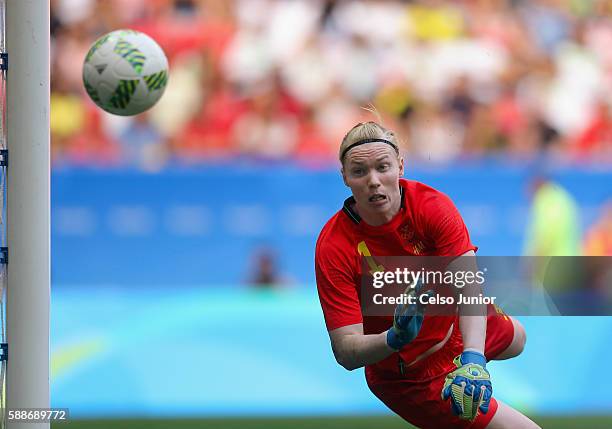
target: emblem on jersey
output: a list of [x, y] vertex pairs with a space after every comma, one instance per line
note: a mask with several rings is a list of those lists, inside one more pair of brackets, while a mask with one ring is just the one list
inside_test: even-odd
[[399, 233], [401, 238], [406, 241], [409, 242], [413, 239], [415, 234], [413, 229], [412, 229], [410, 225], [406, 224], [401, 226], [398, 230]]
[[419, 240], [415, 238], [415, 232], [413, 228], [408, 224], [403, 224], [398, 230], [400, 237], [412, 247], [412, 252], [416, 255], [421, 255], [425, 249], [425, 245]]

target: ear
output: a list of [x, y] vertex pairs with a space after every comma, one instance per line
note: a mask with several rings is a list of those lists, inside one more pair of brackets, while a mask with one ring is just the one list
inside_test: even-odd
[[399, 176], [401, 179], [404, 175], [404, 158], [400, 156], [398, 159], [399, 163]]

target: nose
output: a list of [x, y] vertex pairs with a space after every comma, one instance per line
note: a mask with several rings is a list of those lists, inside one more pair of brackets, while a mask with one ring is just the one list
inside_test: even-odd
[[380, 186], [381, 186], [380, 178], [378, 177], [378, 173], [374, 170], [373, 172], [372, 170], [368, 176], [368, 187], [371, 188], [376, 188]]

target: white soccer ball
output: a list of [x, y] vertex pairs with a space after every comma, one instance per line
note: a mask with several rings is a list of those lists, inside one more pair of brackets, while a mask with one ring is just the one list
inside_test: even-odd
[[123, 116], [135, 115], [143, 112], [150, 108], [160, 99], [164, 92], [168, 81], [168, 61], [161, 47], [151, 38], [143, 33], [131, 30], [117, 30], [104, 35], [94, 42], [86, 56], [83, 68], [83, 80], [85, 88], [91, 99], [100, 107], [110, 113]]

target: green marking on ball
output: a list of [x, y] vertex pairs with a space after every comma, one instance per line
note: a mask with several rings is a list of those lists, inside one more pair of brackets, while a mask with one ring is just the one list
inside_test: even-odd
[[131, 43], [123, 39], [119, 39], [114, 48], [114, 52], [126, 59], [135, 71], [139, 74], [141, 73], [146, 59], [146, 56]]
[[150, 75], [144, 76], [144, 80], [149, 90], [149, 91], [161, 89], [161, 88], [165, 87], [168, 81], [168, 75], [166, 69], [161, 71]]
[[142, 34], [139, 32], [134, 30], [126, 29], [124, 30], [119, 30], [116, 32], [120, 37], [122, 36], [137, 35]]
[[129, 103], [133, 94], [135, 93], [139, 80], [120, 80], [118, 85], [115, 91], [109, 101], [109, 103], [113, 108], [118, 109], [125, 109]]
[[91, 99], [97, 104], [99, 104], [101, 100], [100, 101], [99, 95], [96, 89], [91, 86], [88, 82], [84, 81], [84, 85], [87, 92]]
[[108, 34], [101, 37], [97, 40], [94, 43], [88, 52], [86, 56], [86, 57], [85, 61], [88, 62], [96, 51], [111, 37]]

